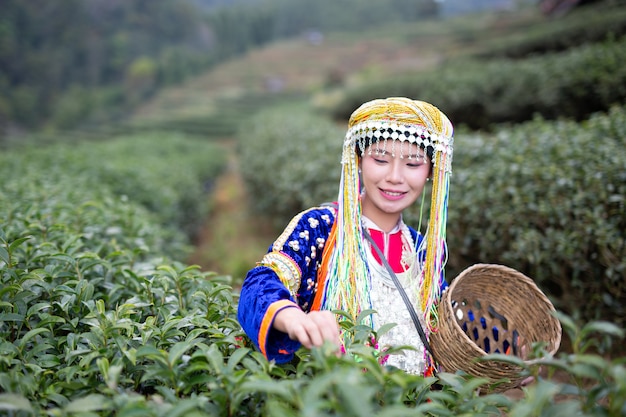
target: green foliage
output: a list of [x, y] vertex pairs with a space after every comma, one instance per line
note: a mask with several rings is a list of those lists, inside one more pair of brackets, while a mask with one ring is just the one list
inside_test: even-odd
[[287, 108], [279, 106], [258, 114], [238, 132], [238, 140], [241, 162], [241, 171], [257, 211], [270, 214], [275, 220], [277, 226], [284, 226], [291, 217], [305, 208], [327, 202], [337, 200], [337, 188], [340, 172], [340, 158], [344, 132], [330, 121], [320, 115], [315, 115], [305, 104]]
[[[103, 113], [110, 113], [109, 120], [119, 115], [120, 108], [128, 111], [162, 86], [178, 83], [220, 61], [280, 38], [299, 35], [306, 29], [329, 30], [361, 30], [365, 27], [401, 21], [411, 21], [433, 15], [436, 3], [431, 0], [389, 0], [377, 2], [373, 10], [371, 2], [360, 0], [345, 2], [300, 2], [278, 0], [241, 5], [227, 4], [205, 13], [194, 1], [144, 0], [128, 0], [120, 2], [64, 0], [57, 2], [5, 0], [0, 17], [0, 79], [6, 80], [9, 93], [4, 99], [2, 113], [7, 120], [2, 122], [29, 129], [50, 125], [67, 129], [103, 119]], [[85, 100], [89, 96], [77, 91], [84, 89], [106, 91], [121, 84], [125, 86], [122, 100], [114, 104], [93, 99], [86, 107], [68, 102], [73, 95]]]
[[[202, 31], [207, 32], [207, 25], [202, 16], [185, 1], [172, 2], [167, 0], [110, 2], [106, 0], [83, 1], [69, 0], [50, 2], [43, 0], [23, 1], [7, 0], [2, 3], [0, 18], [0, 78], [4, 78], [8, 85], [7, 105], [10, 109], [8, 121], [30, 129], [41, 126], [46, 122], [58, 123], [60, 127], [76, 126], [92, 116], [92, 112], [105, 108], [113, 113], [122, 105], [127, 107], [138, 97], [144, 96], [160, 83], [180, 81], [213, 63], [206, 51], [211, 45]], [[121, 83], [127, 75], [131, 78], [127, 87], [125, 102], [114, 105], [98, 101], [81, 108], [71, 108], [70, 103], [61, 103], [64, 109], [57, 109], [58, 100], [63, 98], [68, 90], [82, 88], [93, 90], [106, 89]], [[176, 48], [177, 61], [165, 58], [171, 48]], [[134, 60], [143, 55], [139, 64]], [[138, 70], [142, 78], [137, 80]]]
[[[457, 415], [490, 416], [508, 415], [529, 416], [579, 415], [584, 416], [619, 416], [625, 410], [623, 374], [626, 370], [623, 359], [610, 360], [589, 352], [583, 343], [576, 346], [577, 354], [554, 357], [547, 356], [540, 346], [535, 346], [531, 361], [521, 362], [529, 375], [533, 375], [537, 382], [523, 389], [525, 395], [516, 401], [502, 394], [478, 394], [478, 388], [485, 380], [456, 374], [440, 373], [438, 379], [405, 374], [397, 369], [380, 365], [372, 349], [361, 344], [362, 340], [348, 347], [348, 355], [335, 357], [330, 348], [299, 352], [297, 363], [286, 368], [296, 377], [275, 379], [251, 379], [242, 386], [242, 390], [266, 394], [268, 399], [261, 415], [290, 416], [314, 415], [327, 416], [353, 416], [366, 415], [387, 416], [410, 415], [449, 416]], [[588, 341], [592, 333], [614, 340], [624, 339], [624, 331], [607, 323], [590, 323], [581, 329], [566, 316], [559, 316], [573, 336], [571, 340]], [[441, 386], [441, 390], [430, 389], [436, 381]], [[556, 372], [561, 372], [558, 379], [554, 377]], [[348, 329], [356, 324], [351, 322]]]
[[[60, 203], [81, 205], [93, 199], [103, 200], [129, 201], [152, 213], [151, 221], [164, 226], [172, 235], [165, 240], [171, 242], [172, 255], [180, 256], [184, 243], [194, 236], [208, 211], [206, 192], [225, 165], [220, 148], [214, 144], [190, 139], [180, 135], [154, 134], [119, 137], [114, 140], [53, 145], [37, 148], [18, 148], [3, 155], [0, 169], [4, 179], [4, 202], [28, 201], [32, 198], [50, 204]], [[90, 197], [94, 192], [102, 192], [106, 198]], [[64, 200], [49, 197], [59, 193], [65, 195]]]
[[[110, 247], [101, 239], [96, 247], [74, 245], [64, 254], [54, 250], [39, 254], [35, 261], [22, 255], [32, 251], [38, 252], [55, 243], [30, 237], [27, 245], [19, 239], [11, 241], [3, 235], [1, 241], [12, 261], [3, 268], [2, 321], [0, 327], [2, 358], [0, 362], [0, 385], [3, 392], [13, 394], [0, 403], [22, 400], [22, 410], [56, 408], [67, 416], [79, 411], [104, 412], [119, 409], [126, 413], [140, 405], [148, 410], [178, 397], [186, 396], [211, 382], [219, 386], [239, 377], [235, 372], [242, 355], [233, 356], [224, 364], [224, 352], [231, 352], [240, 334], [234, 315], [232, 293], [224, 280], [175, 263], [162, 265], [154, 258], [133, 265], [128, 261], [135, 255], [131, 248]], [[218, 409], [226, 407], [216, 395], [213, 401], [187, 399], [186, 406]], [[23, 397], [28, 398], [30, 405], [24, 405]], [[147, 396], [139, 401], [138, 394]], [[105, 257], [99, 254], [112, 253]]]
[[[207, 213], [207, 192], [213, 185], [215, 178], [222, 172], [226, 165], [222, 150], [218, 145], [175, 134], [143, 134], [136, 136], [123, 137], [114, 141], [89, 145], [89, 150], [79, 147], [81, 154], [79, 158], [86, 163], [91, 159], [92, 171], [101, 183], [108, 186], [118, 195], [125, 195], [134, 202], [138, 203], [157, 214], [161, 224], [182, 231], [190, 238], [194, 238]], [[116, 156], [97, 163], [94, 159], [99, 153]], [[87, 151], [90, 156], [84, 155]]]
[[[626, 363], [623, 358], [611, 359], [604, 354], [599, 354], [607, 351], [613, 342], [623, 340], [626, 334], [623, 329], [609, 322], [590, 322], [582, 326], [577, 325], [569, 316], [559, 313], [558, 317], [572, 342], [572, 354], [561, 354], [559, 358], [542, 357], [537, 345], [533, 356], [538, 358], [531, 361], [533, 365], [529, 370], [539, 381], [525, 389], [526, 395], [524, 401], [519, 402], [512, 407], [509, 416], [526, 416], [530, 415], [545, 416], [561, 415], [608, 416], [621, 416], [626, 410]], [[546, 378], [537, 374], [543, 367]], [[555, 375], [561, 375], [557, 383]]]
[[[478, 395], [477, 388], [483, 381], [452, 374], [441, 374], [438, 379], [406, 374], [396, 368], [381, 366], [373, 349], [362, 344], [373, 335], [347, 316], [343, 326], [356, 336], [346, 355], [336, 356], [331, 347], [299, 351], [296, 362], [278, 367], [244, 345], [248, 342], [235, 319], [236, 298], [223, 279], [174, 262], [151, 260], [138, 264], [127, 263], [127, 248], [117, 246], [115, 255], [100, 257], [108, 243], [102, 239], [97, 247], [67, 248], [63, 254], [48, 249], [57, 243], [39, 236], [8, 236], [3, 230], [0, 238], [3, 290], [0, 294], [0, 409], [19, 415], [166, 416], [179, 415], [288, 416], [312, 415], [355, 416], [367, 415], [388, 416], [414, 414], [436, 416], [467, 415], [497, 416], [509, 412], [513, 415], [564, 415], [567, 411], [583, 416], [618, 416], [624, 411], [624, 361], [610, 361], [588, 352], [590, 335], [597, 334], [605, 341], [624, 337], [623, 331], [607, 323], [590, 323], [581, 329], [567, 316], [560, 317], [576, 344], [575, 354], [550, 359], [538, 345], [528, 372], [539, 378], [536, 385], [525, 389], [527, 396], [516, 402], [500, 394]], [[561, 369], [574, 379], [572, 384], [538, 376], [539, 365], [550, 373]], [[70, 233], [59, 233], [59, 240], [72, 240]], [[435, 381], [441, 385], [441, 391], [430, 390]]]
[[328, 0], [319, 0], [313, 3], [305, 0], [268, 0], [256, 6], [247, 5], [221, 9], [210, 17], [218, 38], [219, 48], [229, 48], [223, 51], [223, 56], [244, 51], [250, 47], [263, 44], [276, 39], [299, 36], [306, 30], [318, 30], [324, 33], [350, 31], [359, 32], [372, 27], [379, 27], [396, 22], [413, 22], [437, 16], [438, 9], [436, 0], [381, 0], [374, 3], [364, 0], [346, 0], [339, 2]]
[[146, 56], [141, 56], [134, 59], [128, 67], [124, 76], [128, 100], [132, 103], [137, 102], [151, 94], [154, 90], [156, 80], [157, 66], [153, 59]]
[[557, 54], [551, 54], [519, 60], [501, 59], [487, 61], [467, 60], [455, 60], [447, 62], [437, 69], [375, 82], [346, 91], [344, 98], [332, 110], [333, 117], [344, 119], [362, 103], [371, 99], [398, 95], [418, 98], [434, 103], [458, 126], [465, 125], [472, 129], [491, 129], [493, 124], [523, 122], [531, 119], [538, 114], [547, 119], [570, 118], [581, 120], [598, 111], [607, 111], [612, 105], [623, 103], [626, 98], [626, 67], [620, 63], [626, 60], [626, 37], [621, 40], [582, 46]]
[[82, 120], [89, 116], [93, 110], [94, 104], [93, 94], [89, 91], [81, 86], [76, 85], [68, 88], [64, 94], [60, 96], [52, 113], [51, 118], [53, 122], [58, 128], [65, 129], [75, 126]]
[[607, 3], [575, 10], [564, 18], [558, 19], [548, 19], [526, 26], [523, 31], [483, 40], [480, 46], [480, 52], [475, 53], [476, 57], [485, 58], [503, 57], [514, 58], [523, 58], [533, 55], [562, 51], [577, 47], [583, 44], [590, 44], [620, 38], [626, 34], [626, 10], [618, 4]]
[[216, 97], [214, 103], [209, 111], [201, 108], [179, 113], [172, 112], [170, 106], [153, 112], [152, 116], [143, 118], [139, 121], [133, 121], [128, 128], [139, 131], [156, 131], [163, 130], [183, 133], [200, 136], [204, 138], [216, 138], [221, 139], [235, 135], [248, 118], [264, 108], [280, 105], [288, 105], [292, 102], [301, 100], [298, 93], [289, 93], [247, 92], [243, 94], [231, 96], [227, 95]]
[[624, 199], [626, 192], [625, 150], [626, 114], [623, 107], [616, 107], [609, 114], [597, 115], [582, 123], [566, 122], [550, 123], [538, 120], [508, 129], [502, 129], [493, 135], [459, 134], [455, 141], [455, 157], [449, 208], [448, 237], [450, 252], [449, 266], [458, 273], [468, 265], [482, 262], [501, 263], [522, 271], [531, 277], [557, 301], [560, 308], [588, 319], [603, 319], [624, 324], [626, 292], [624, 277], [626, 273], [626, 203]]

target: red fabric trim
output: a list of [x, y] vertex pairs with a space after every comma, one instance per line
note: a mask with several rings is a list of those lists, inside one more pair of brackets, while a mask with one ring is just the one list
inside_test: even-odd
[[[384, 232], [377, 230], [369, 229], [370, 234], [375, 242], [383, 253], [388, 253], [387, 260], [394, 271], [394, 272], [399, 273], [406, 272], [402, 265], [403, 239], [401, 230], [393, 234], [389, 235], [388, 248], [387, 250], [385, 246], [385, 236]], [[372, 253], [377, 262], [382, 265], [382, 261], [373, 247], [372, 249]]]

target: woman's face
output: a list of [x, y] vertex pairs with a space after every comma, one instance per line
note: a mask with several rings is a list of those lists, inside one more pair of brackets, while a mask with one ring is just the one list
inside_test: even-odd
[[[382, 230], [389, 231], [395, 226], [403, 210], [413, 204], [421, 194], [431, 170], [430, 160], [424, 158], [424, 151], [415, 144], [402, 143], [402, 152], [400, 152], [400, 142], [389, 142], [382, 142], [366, 148], [360, 161], [361, 167], [362, 183], [365, 193], [362, 199], [362, 206], [363, 214], [376, 223]], [[392, 156], [392, 147], [394, 150], [395, 156]]]

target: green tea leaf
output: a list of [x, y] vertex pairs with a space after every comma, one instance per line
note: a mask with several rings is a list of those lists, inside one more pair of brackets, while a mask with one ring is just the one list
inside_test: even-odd
[[194, 346], [188, 342], [178, 342], [171, 347], [169, 351], [168, 358], [168, 363], [173, 367], [183, 354]]
[[609, 335], [619, 338], [624, 338], [625, 332], [622, 328], [610, 322], [602, 321], [595, 321], [587, 324], [581, 329], [581, 337], [587, 337], [593, 333], [597, 333]]
[[0, 322], [4, 321], [9, 322], [9, 321], [20, 322], [24, 321], [25, 317], [21, 314], [11, 313], [0, 313]]
[[33, 411], [32, 407], [28, 399], [20, 394], [8, 393], [0, 393], [0, 410], [15, 411], [24, 411], [32, 413]]
[[24, 348], [29, 341], [36, 336], [43, 333], [51, 333], [51, 331], [47, 328], [36, 328], [27, 332], [21, 339], [19, 345], [20, 350], [24, 349]]
[[90, 394], [85, 397], [77, 399], [72, 401], [63, 408], [66, 413], [76, 413], [94, 411], [110, 410], [113, 409], [113, 404], [111, 400], [102, 395], [96, 394]]
[[2, 260], [5, 264], [9, 265], [9, 253], [6, 248], [5, 246], [0, 246], [0, 260]]
[[237, 348], [239, 349], [235, 349], [231, 355], [228, 360], [227, 366], [229, 370], [233, 371], [235, 367], [239, 364], [242, 359], [247, 356], [250, 351], [250, 349], [246, 348]]
[[13, 252], [15, 249], [28, 240], [32, 238], [32, 236], [28, 236], [20, 238], [19, 238], [10, 243], [8, 247], [10, 252]]

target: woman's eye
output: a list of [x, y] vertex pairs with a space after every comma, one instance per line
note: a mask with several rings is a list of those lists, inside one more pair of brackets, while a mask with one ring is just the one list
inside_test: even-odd
[[388, 162], [386, 160], [378, 158], [373, 158], [375, 162], [380, 164]]
[[417, 162], [415, 163], [408, 163], [407, 166], [413, 168], [417, 168], [423, 165], [422, 164], [422, 163]]

